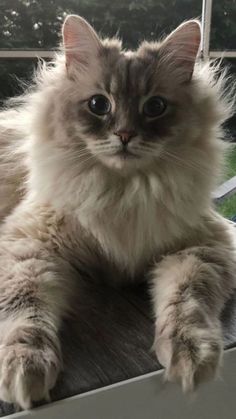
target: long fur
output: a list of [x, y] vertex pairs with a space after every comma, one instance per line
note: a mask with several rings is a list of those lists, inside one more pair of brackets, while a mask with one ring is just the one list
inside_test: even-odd
[[[74, 294], [77, 278], [82, 272], [95, 278], [99, 269], [111, 281], [117, 282], [151, 276], [157, 328], [155, 348], [166, 369], [168, 379], [181, 379], [184, 389], [190, 389], [206, 375], [214, 375], [220, 362], [222, 343], [219, 319], [221, 309], [234, 288], [235, 244], [232, 226], [214, 212], [211, 195], [221, 175], [224, 154], [227, 148], [223, 139], [222, 123], [233, 114], [232, 97], [226, 91], [226, 76], [217, 65], [199, 63], [195, 65], [191, 81], [182, 88], [183, 60], [189, 65], [187, 51], [176, 58], [168, 48], [168, 57], [163, 52], [154, 72], [164, 92], [178, 101], [179, 119], [173, 128], [163, 127], [169, 133], [161, 135], [154, 145], [138, 137], [136, 145], [130, 145], [139, 155], [140, 159], [130, 164], [117, 159], [110, 152], [120, 147], [112, 132], [97, 138], [92, 129], [90, 134], [83, 118], [77, 116], [77, 104], [86, 101], [89, 95], [96, 94], [97, 84], [102, 83], [109, 64], [111, 69], [119, 61], [121, 66], [131, 60], [151, 62], [163, 45], [144, 43], [137, 52], [123, 52], [119, 41], [99, 40], [83, 20], [81, 48], [74, 49], [73, 29], [65, 39], [69, 39], [66, 54], [59, 54], [52, 64], [41, 63], [34, 84], [26, 94], [12, 102], [13, 107], [0, 113], [0, 215], [1, 219], [0, 270], [1, 293], [0, 302], [2, 330], [10, 332], [1, 333], [2, 350], [0, 357], [0, 395], [4, 400], [13, 401], [27, 409], [33, 400], [47, 397], [61, 367], [60, 349], [57, 334], [61, 318], [69, 310]], [[119, 91], [119, 77], [110, 72], [109, 76], [110, 88]], [[40, 362], [32, 351], [32, 346], [41, 353]], [[126, 122], [127, 114], [121, 110], [120, 118]], [[105, 51], [103, 58], [96, 54], [96, 50]], [[37, 389], [33, 385], [35, 374], [38, 378]], [[138, 84], [145, 90], [145, 78]], [[4, 352], [6, 347], [11, 347], [10, 355]], [[19, 363], [13, 354], [19, 352]], [[212, 310], [206, 305], [210, 298]], [[36, 338], [41, 333], [40, 344]], [[111, 106], [117, 106], [114, 99]], [[22, 332], [16, 332], [20, 325]], [[191, 58], [190, 66], [195, 64]]]

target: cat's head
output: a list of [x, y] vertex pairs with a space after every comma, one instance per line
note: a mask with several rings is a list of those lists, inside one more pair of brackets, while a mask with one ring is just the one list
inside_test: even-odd
[[198, 21], [192, 20], [184, 23], [161, 42], [157, 43], [143, 42], [137, 51], [123, 51], [120, 42], [116, 40], [102, 40], [88, 23], [80, 17], [72, 15], [65, 20], [63, 27], [63, 36], [68, 87], [67, 94], [67, 100], [63, 101], [61, 117], [68, 136], [68, 148], [70, 143], [77, 144], [85, 160], [89, 158], [88, 152], [91, 157], [116, 170], [141, 168], [157, 159], [161, 159], [169, 150], [183, 140], [188, 134], [189, 127], [198, 125], [199, 117], [192, 95], [192, 77], [200, 40], [200, 25]]

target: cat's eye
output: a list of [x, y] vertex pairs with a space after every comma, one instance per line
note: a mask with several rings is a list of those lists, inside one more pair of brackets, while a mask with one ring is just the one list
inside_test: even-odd
[[167, 105], [165, 100], [162, 98], [158, 96], [153, 96], [146, 101], [143, 106], [143, 111], [144, 115], [150, 118], [158, 117], [159, 116], [163, 114], [166, 109]]
[[89, 99], [88, 104], [90, 111], [97, 115], [102, 116], [107, 114], [110, 113], [111, 109], [111, 104], [107, 97], [106, 97], [103, 95], [94, 95]]

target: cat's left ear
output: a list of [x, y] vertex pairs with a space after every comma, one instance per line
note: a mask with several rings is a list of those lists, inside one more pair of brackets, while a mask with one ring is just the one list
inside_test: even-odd
[[166, 38], [163, 42], [160, 48], [160, 56], [163, 57], [167, 65], [171, 65], [173, 70], [175, 66], [182, 74], [184, 80], [187, 81], [191, 79], [194, 67], [200, 44], [201, 40], [201, 26], [199, 21], [195, 20], [190, 20], [183, 23]]
[[76, 15], [68, 15], [65, 20], [62, 28], [63, 42], [65, 53], [66, 61], [66, 65], [68, 72], [71, 72], [75, 66], [79, 69], [80, 68], [88, 67], [97, 57], [102, 46], [98, 36], [95, 31], [87, 21], [81, 17]]

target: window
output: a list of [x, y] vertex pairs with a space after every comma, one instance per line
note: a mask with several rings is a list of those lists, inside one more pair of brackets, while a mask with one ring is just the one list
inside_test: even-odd
[[52, 56], [52, 50], [60, 43], [61, 24], [66, 14], [73, 13], [82, 15], [99, 31], [106, 36], [113, 36], [117, 33], [124, 41], [125, 47], [135, 47], [142, 39], [155, 40], [167, 30], [171, 30], [184, 20], [201, 15], [202, 0], [172, 0], [168, 1], [160, 0], [120, 0], [119, 2], [108, 0], [21, 0], [1, 0], [0, 15], [1, 28], [0, 57], [0, 85], [4, 87], [0, 89], [0, 101], [21, 91], [16, 78], [29, 79], [37, 62], [31, 58], [37, 56], [48, 57]]

